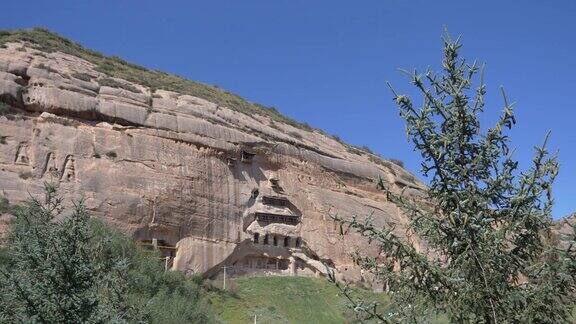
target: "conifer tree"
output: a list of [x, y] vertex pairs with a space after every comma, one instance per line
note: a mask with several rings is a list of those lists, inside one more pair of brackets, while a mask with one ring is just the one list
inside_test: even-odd
[[374, 318], [383, 322], [422, 321], [432, 312], [444, 313], [455, 323], [561, 323], [569, 321], [575, 288], [574, 253], [572, 245], [566, 250], [553, 243], [551, 210], [553, 202], [551, 188], [559, 168], [556, 157], [550, 155], [546, 148], [547, 135], [542, 146], [537, 148], [530, 169], [519, 172], [519, 163], [514, 159], [507, 133], [516, 123], [513, 107], [502, 90], [504, 108], [496, 124], [487, 129], [481, 127], [479, 118], [485, 107], [486, 86], [483, 81], [483, 67], [460, 58], [461, 43], [447, 35], [443, 37], [444, 53], [441, 73], [436, 73], [429, 69], [423, 73], [407, 72], [421, 99], [421, 104], [391, 88], [395, 101], [406, 124], [407, 134], [422, 158], [421, 171], [430, 181], [422, 197], [408, 196], [393, 190], [381, 179], [379, 185], [387, 194], [388, 199], [400, 207], [410, 220], [407, 232], [416, 234], [427, 248], [425, 253], [398, 235], [393, 228], [376, 227], [370, 217], [346, 219], [338, 216], [332, 216], [341, 226], [343, 232], [356, 231], [380, 248], [381, 255], [369, 256], [358, 252], [353, 255], [355, 262], [382, 283], [387, 282], [396, 309], [384, 311], [376, 304], [368, 304], [354, 297], [348, 286], [337, 283], [352, 303], [353, 308], [364, 318]]
[[81, 199], [70, 208], [64, 208], [62, 199], [54, 186], [46, 183], [44, 200], [32, 196], [24, 205], [13, 205], [0, 193], [0, 213], [7, 213], [15, 216], [11, 223], [8, 238], [0, 247], [0, 323], [173, 323], [211, 323], [216, 321], [203, 296], [202, 281], [199, 277], [191, 278], [178, 271], [165, 271], [164, 259], [155, 251], [148, 251], [137, 246], [133, 239], [120, 231], [89, 215]]
[[107, 249], [101, 245], [106, 241], [93, 242], [89, 223], [89, 217], [82, 201], [76, 203], [70, 215], [62, 215], [63, 210], [62, 199], [57, 195], [55, 186], [45, 184], [45, 200], [41, 201], [33, 197], [24, 205], [13, 209], [14, 219], [9, 233], [6, 264], [0, 265], [0, 322], [79, 323], [125, 322], [133, 318], [136, 313], [127, 303], [126, 260], [119, 257], [102, 259], [100, 249]]

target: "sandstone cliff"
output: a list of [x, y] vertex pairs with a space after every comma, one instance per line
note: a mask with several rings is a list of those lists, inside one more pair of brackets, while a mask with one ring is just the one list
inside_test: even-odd
[[[41, 193], [44, 180], [57, 183], [63, 196], [75, 199], [83, 196], [91, 213], [122, 229], [144, 244], [159, 246], [173, 267], [187, 272], [216, 276], [225, 265], [232, 274], [266, 273], [284, 275], [316, 275], [325, 271], [323, 263], [333, 266], [340, 275], [362, 281], [360, 271], [353, 266], [348, 254], [364, 242], [354, 235], [343, 241], [330, 217], [331, 213], [347, 217], [372, 215], [382, 226], [396, 225], [399, 232], [406, 220], [376, 187], [376, 181], [380, 176], [389, 186], [416, 195], [424, 186], [400, 166], [340, 142], [329, 136], [283, 117], [275, 112], [241, 100], [223, 91], [132, 65], [116, 58], [107, 58], [47, 32], [35, 31], [0, 34], [0, 162], [0, 191], [11, 201], [17, 202]], [[176, 80], [180, 83], [152, 84], [157, 80]], [[132, 77], [120, 78], [130, 72]]]

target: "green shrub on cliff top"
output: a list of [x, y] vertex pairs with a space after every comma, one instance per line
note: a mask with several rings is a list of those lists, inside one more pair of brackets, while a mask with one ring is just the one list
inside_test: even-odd
[[10, 107], [5, 103], [0, 101], [0, 116], [7, 115], [10, 111]]

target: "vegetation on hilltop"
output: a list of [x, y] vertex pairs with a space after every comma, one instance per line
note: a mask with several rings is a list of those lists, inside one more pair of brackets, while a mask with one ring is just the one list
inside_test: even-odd
[[46, 29], [40, 28], [21, 30], [0, 30], [0, 46], [8, 42], [30, 42], [34, 48], [49, 53], [57, 51], [76, 56], [86, 60], [96, 65], [96, 70], [111, 76], [127, 80], [154, 89], [162, 89], [190, 95], [205, 99], [218, 105], [226, 107], [248, 115], [259, 114], [272, 118], [273, 120], [289, 124], [295, 127], [311, 131], [313, 130], [308, 124], [298, 122], [280, 113], [273, 107], [268, 107], [255, 103], [249, 102], [237, 95], [216, 87], [185, 79], [181, 77], [163, 72], [151, 70], [135, 64], [130, 63], [116, 56], [106, 56], [100, 53], [86, 48], [79, 44]]

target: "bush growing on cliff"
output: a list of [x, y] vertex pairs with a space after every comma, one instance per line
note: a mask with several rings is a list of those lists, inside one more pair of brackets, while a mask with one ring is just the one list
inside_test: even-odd
[[75, 72], [70, 75], [74, 78], [84, 81], [89, 82], [92, 80], [92, 76], [90, 74], [84, 73]]
[[103, 78], [98, 80], [98, 83], [102, 86], [106, 86], [114, 88], [118, 88], [130, 91], [136, 93], [141, 93], [141, 91], [135, 87], [129, 84], [117, 81], [115, 79], [109, 78]]
[[90, 218], [81, 200], [75, 204], [70, 215], [63, 216], [62, 198], [58, 197], [55, 188], [47, 184], [44, 202], [34, 198], [18, 208], [9, 205], [7, 201], [2, 200], [2, 209], [13, 213], [15, 218], [11, 226], [7, 245], [0, 253], [0, 322], [65, 322], [69, 323], [98, 322], [126, 322], [143, 321], [155, 323], [173, 323], [177, 322], [198, 323], [212, 322], [212, 317], [202, 304], [200, 286], [197, 281], [176, 272], [165, 272], [155, 253], [138, 248], [131, 239], [97, 221]]
[[9, 200], [4, 196], [6, 195], [2, 194], [0, 196], [0, 214], [9, 212], [10, 210], [10, 205]]
[[113, 159], [117, 157], [117, 153], [113, 151], [107, 151], [105, 155], [109, 158]]
[[405, 167], [404, 162], [401, 160], [393, 158], [389, 158], [389, 161], [403, 168]]
[[4, 102], [0, 101], [0, 116], [2, 116], [7, 115], [10, 111], [10, 107], [6, 104]]
[[[443, 73], [438, 74], [430, 70], [423, 74], [409, 73], [411, 81], [423, 96], [421, 108], [417, 108], [409, 97], [392, 90], [401, 115], [406, 121], [408, 135], [423, 158], [422, 173], [430, 178], [429, 187], [423, 198], [408, 197], [389, 190], [381, 179], [380, 184], [390, 200], [400, 207], [410, 219], [407, 234], [416, 234], [424, 241], [430, 253], [425, 254], [395, 234], [394, 229], [375, 226], [370, 218], [349, 220], [335, 217], [343, 229], [356, 231], [380, 246], [381, 256], [373, 257], [357, 252], [354, 261], [388, 286], [398, 309], [397, 313], [383, 313], [377, 305], [350, 298], [354, 308], [362, 316], [386, 322], [423, 322], [428, 311], [435, 310], [445, 313], [456, 323], [568, 323], [575, 290], [575, 254], [573, 249], [563, 250], [553, 243], [551, 209], [552, 205], [551, 186], [558, 172], [558, 161], [547, 153], [545, 140], [543, 147], [538, 147], [530, 169], [523, 172], [518, 171], [518, 162], [512, 159], [507, 132], [516, 122], [512, 107], [503, 91], [504, 109], [495, 126], [485, 131], [480, 127], [479, 115], [484, 109], [486, 88], [481, 77], [477, 88], [472, 88], [475, 76], [483, 70], [476, 63], [470, 64], [459, 57], [460, 43], [446, 35], [444, 43]], [[346, 295], [349, 289], [340, 286]]]

